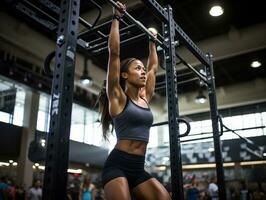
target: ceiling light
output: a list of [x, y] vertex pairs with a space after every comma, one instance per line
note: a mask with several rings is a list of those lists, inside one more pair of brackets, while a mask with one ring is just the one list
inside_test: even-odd
[[91, 85], [92, 83], [92, 79], [89, 75], [83, 74], [80, 78], [80, 80], [81, 84], [86, 85]]
[[80, 78], [80, 81], [82, 85], [86, 85], [87, 86], [92, 84], [92, 79], [89, 75], [87, 64], [88, 59], [86, 58], [85, 57], [84, 63], [84, 67], [83, 74]]
[[198, 95], [196, 97], [195, 102], [199, 104], [204, 104], [205, 103], [207, 99], [205, 95], [203, 94], [202, 90], [200, 90]]
[[256, 68], [260, 67], [261, 65], [262, 64], [258, 61], [254, 61], [251, 63], [251, 67]]
[[222, 7], [218, 5], [213, 6], [209, 11], [209, 14], [214, 17], [217, 17], [223, 14], [224, 11]]

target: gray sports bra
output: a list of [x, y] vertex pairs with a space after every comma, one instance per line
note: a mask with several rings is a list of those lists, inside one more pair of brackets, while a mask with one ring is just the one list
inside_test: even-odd
[[153, 122], [153, 116], [151, 111], [150, 108], [144, 108], [136, 104], [128, 97], [127, 96], [127, 101], [124, 109], [121, 113], [114, 117], [113, 118], [114, 125], [116, 134], [118, 140], [121, 139], [127, 139], [138, 140], [146, 142], [150, 141], [149, 140], [149, 134], [150, 128]]

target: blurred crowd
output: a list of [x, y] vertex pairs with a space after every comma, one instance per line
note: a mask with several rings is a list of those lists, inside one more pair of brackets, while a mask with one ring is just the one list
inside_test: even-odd
[[[104, 192], [102, 187], [101, 182], [99, 177], [93, 180], [90, 175], [83, 175], [85, 176], [73, 178], [68, 184], [67, 191], [67, 200], [104, 200]], [[0, 178], [0, 200], [42, 200], [42, 185], [41, 181], [37, 179], [33, 181], [32, 187], [26, 188], [22, 185], [18, 185], [12, 180], [5, 176]], [[187, 180], [185, 180], [184, 188], [185, 198], [187, 200], [219, 200], [218, 195], [219, 187], [214, 176], [208, 180], [204, 181], [198, 181], [196, 176], [192, 176]], [[227, 194], [227, 200], [266, 200], [265, 183], [263, 184], [259, 182], [253, 183], [248, 183], [244, 181], [234, 181], [236, 182], [226, 184]], [[170, 194], [172, 191], [170, 178], [169, 181], [163, 184]]]

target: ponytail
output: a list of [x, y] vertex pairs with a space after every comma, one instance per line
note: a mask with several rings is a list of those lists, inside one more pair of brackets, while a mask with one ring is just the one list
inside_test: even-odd
[[109, 102], [106, 91], [106, 80], [104, 80], [103, 86], [99, 94], [98, 98], [99, 106], [99, 110], [101, 114], [101, 118], [100, 121], [102, 125], [102, 129], [103, 135], [104, 140], [108, 140], [108, 134], [110, 127], [111, 124], [112, 126], [111, 133], [113, 130], [113, 124], [112, 119], [109, 113]]

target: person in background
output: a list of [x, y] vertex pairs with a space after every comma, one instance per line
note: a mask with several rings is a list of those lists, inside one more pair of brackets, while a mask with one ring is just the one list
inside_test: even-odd
[[91, 182], [91, 178], [88, 174], [86, 177], [85, 175], [83, 182], [80, 187], [79, 194], [79, 200], [95, 200], [96, 192], [96, 187]]
[[244, 181], [241, 182], [240, 196], [240, 200], [250, 200], [250, 193], [248, 189], [247, 190], [246, 182]]
[[0, 200], [5, 200], [6, 196], [7, 198], [8, 192], [9, 187], [7, 183], [6, 177], [1, 177], [0, 180]]
[[210, 181], [210, 183], [208, 187], [208, 192], [211, 198], [211, 200], [216, 200], [220, 199], [218, 197], [218, 187], [216, 183], [216, 177], [212, 177]]
[[193, 176], [191, 180], [191, 184], [187, 187], [187, 200], [198, 200], [199, 198], [200, 191], [199, 191], [196, 179], [196, 176]]
[[28, 199], [31, 200], [41, 200], [42, 198], [42, 191], [41, 184], [40, 180], [36, 180], [34, 183], [33, 187], [31, 188], [30, 189], [28, 195]]

